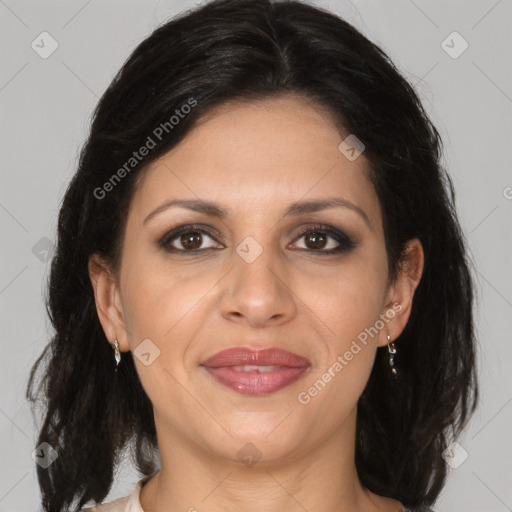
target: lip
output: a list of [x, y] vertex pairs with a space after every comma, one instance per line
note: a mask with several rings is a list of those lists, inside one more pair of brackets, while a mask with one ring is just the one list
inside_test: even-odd
[[[234, 347], [217, 353], [205, 361], [201, 365], [216, 381], [233, 390], [242, 394], [261, 395], [275, 392], [293, 383], [306, 373], [311, 365], [308, 359], [288, 351], [276, 348], [270, 348], [257, 350], [245, 347]], [[274, 367], [272, 368], [260, 368], [262, 367]], [[242, 369], [243, 365], [247, 369]]]

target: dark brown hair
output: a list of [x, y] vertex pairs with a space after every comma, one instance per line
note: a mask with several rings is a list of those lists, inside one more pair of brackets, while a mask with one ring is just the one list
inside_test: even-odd
[[[400, 74], [385, 53], [344, 20], [324, 10], [297, 1], [221, 0], [204, 4], [160, 26], [133, 51], [99, 101], [75, 173], [64, 196], [59, 215], [57, 244], [48, 285], [48, 312], [55, 333], [32, 369], [26, 395], [31, 401], [44, 400], [44, 418], [37, 441], [51, 444], [59, 456], [47, 469], [36, 467], [45, 511], [67, 511], [75, 502], [78, 509], [91, 500], [101, 502], [110, 490], [121, 452], [130, 445], [138, 471], [146, 475], [154, 471], [157, 443], [152, 406], [138, 378], [131, 353], [125, 353], [116, 375], [113, 354], [98, 318], [87, 264], [92, 253], [101, 253], [114, 269], [118, 266], [128, 208], [141, 172], [154, 160], [171, 150], [192, 128], [195, 122], [214, 107], [233, 99], [257, 100], [285, 93], [295, 93], [328, 110], [345, 130], [365, 142], [365, 155], [371, 165], [370, 175], [382, 208], [390, 281], [397, 277], [406, 241], [417, 237], [424, 247], [425, 265], [407, 326], [396, 341], [396, 364], [402, 378], [399, 383], [392, 381], [385, 348], [379, 348], [369, 381], [358, 403], [356, 465], [361, 482], [375, 493], [395, 498], [412, 507], [433, 504], [444, 484], [447, 470], [441, 453], [466, 424], [477, 403], [472, 277], [464, 239], [456, 214], [453, 184], [440, 163], [441, 140], [410, 84]], [[198, 104], [163, 134], [162, 140], [103, 197], [96, 193], [152, 134], [192, 97]], [[43, 367], [37, 394], [33, 389], [39, 367]]]

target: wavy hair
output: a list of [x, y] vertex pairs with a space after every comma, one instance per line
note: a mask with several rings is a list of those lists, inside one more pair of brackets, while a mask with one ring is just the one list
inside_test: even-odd
[[[141, 174], [149, 164], [176, 146], [203, 115], [229, 100], [255, 101], [283, 94], [296, 94], [329, 111], [346, 133], [353, 133], [365, 143], [371, 181], [378, 195], [382, 212], [390, 283], [398, 275], [406, 242], [417, 237], [423, 246], [425, 261], [423, 274], [415, 294], [409, 321], [397, 340], [396, 366], [402, 376], [399, 382], [391, 380], [385, 347], [379, 348], [370, 378], [358, 403], [355, 464], [362, 484], [375, 493], [400, 500], [409, 508], [434, 503], [446, 481], [446, 465], [441, 453], [465, 427], [478, 402], [473, 316], [474, 288], [471, 263], [456, 212], [453, 182], [441, 164], [442, 141], [414, 90], [385, 53], [346, 21], [327, 11], [300, 1], [218, 0], [202, 4], [162, 24], [134, 49], [98, 102], [91, 123], [90, 132], [80, 152], [77, 169], [65, 193], [59, 212], [56, 246], [49, 275], [46, 303], [54, 333], [32, 368], [26, 394], [32, 405], [44, 401], [44, 414], [37, 441], [50, 443], [59, 456], [47, 469], [36, 466], [44, 510], [54, 512], [82, 508], [88, 501], [101, 502], [110, 491], [121, 456], [128, 447], [137, 470], [145, 476], [156, 470], [157, 439], [151, 403], [138, 378], [131, 353], [125, 354], [116, 374], [113, 354], [97, 315], [87, 264], [92, 253], [101, 254], [114, 270], [119, 268], [127, 212]], [[162, 137], [161, 141], [103, 197], [97, 192], [133, 155], [151, 133], [193, 98], [198, 104]]]

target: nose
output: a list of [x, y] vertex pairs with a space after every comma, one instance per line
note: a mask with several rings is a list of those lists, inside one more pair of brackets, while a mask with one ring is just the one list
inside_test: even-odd
[[224, 289], [220, 304], [221, 314], [231, 322], [244, 323], [253, 328], [270, 325], [275, 326], [288, 322], [294, 318], [297, 313], [296, 297], [293, 292], [293, 277], [284, 260], [269, 248], [264, 247], [262, 252], [253, 261], [244, 258], [237, 252], [233, 252], [233, 267], [224, 280]]

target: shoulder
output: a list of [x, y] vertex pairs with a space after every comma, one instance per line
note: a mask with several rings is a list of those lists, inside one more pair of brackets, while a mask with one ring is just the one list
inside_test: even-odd
[[92, 507], [85, 508], [80, 510], [80, 512], [126, 512], [130, 496], [126, 496], [106, 503], [97, 505]]

